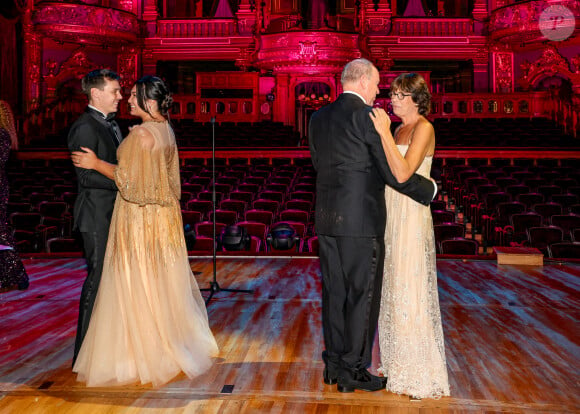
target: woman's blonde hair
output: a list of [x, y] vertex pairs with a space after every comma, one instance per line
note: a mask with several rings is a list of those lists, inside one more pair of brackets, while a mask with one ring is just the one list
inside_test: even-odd
[[0, 100], [0, 128], [5, 129], [8, 133], [10, 137], [11, 141], [11, 149], [18, 149], [18, 139], [15, 126], [14, 116], [11, 109], [9, 104], [5, 100]]

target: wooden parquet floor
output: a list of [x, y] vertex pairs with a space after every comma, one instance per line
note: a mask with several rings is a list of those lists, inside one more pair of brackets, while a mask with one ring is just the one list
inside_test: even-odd
[[[438, 400], [411, 401], [408, 397], [386, 392], [342, 394], [322, 382], [322, 336], [320, 320], [320, 289], [318, 260], [308, 258], [229, 258], [218, 258], [217, 275], [221, 288], [255, 289], [252, 294], [218, 292], [208, 306], [210, 322], [221, 351], [215, 365], [207, 374], [192, 380], [182, 375], [157, 390], [146, 384], [114, 388], [86, 388], [70, 370], [80, 290], [85, 274], [84, 261], [80, 259], [37, 259], [24, 261], [31, 278], [31, 287], [25, 292], [12, 291], [0, 293], [0, 413], [363, 413], [487, 413], [580, 412], [580, 265], [555, 263], [539, 267], [497, 265], [495, 261], [438, 260], [439, 289], [449, 375], [452, 396]], [[207, 287], [212, 277], [212, 260], [198, 257], [191, 262], [200, 287]], [[373, 372], [377, 369], [378, 348], [375, 344]]]

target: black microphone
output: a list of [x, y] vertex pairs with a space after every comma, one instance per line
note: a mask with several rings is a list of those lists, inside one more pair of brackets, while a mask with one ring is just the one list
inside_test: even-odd
[[215, 117], [211, 117], [210, 121], [213, 125], [215, 122], [216, 118]]

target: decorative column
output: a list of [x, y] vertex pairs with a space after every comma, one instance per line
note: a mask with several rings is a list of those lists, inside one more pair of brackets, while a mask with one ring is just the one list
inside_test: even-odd
[[390, 32], [392, 11], [388, 0], [367, 0], [364, 6], [364, 14], [363, 12], [364, 19], [365, 33], [373, 34], [374, 33], [386, 33]]
[[245, 36], [250, 35], [254, 33], [256, 22], [256, 12], [252, 8], [250, 4], [249, 0], [241, 0], [236, 15], [238, 23], [238, 31], [240, 35]]
[[488, 9], [487, 2], [486, 0], [475, 0], [475, 2], [473, 10], [473, 17], [477, 19], [477, 20], [481, 20], [487, 17], [488, 13]]
[[32, 16], [33, 6], [31, 5], [27, 9], [23, 17], [24, 59], [24, 63], [23, 67], [24, 75], [23, 83], [24, 89], [23, 93], [24, 105], [24, 112], [29, 113], [38, 109], [40, 105], [39, 98], [40, 97], [41, 61], [41, 37], [34, 31], [34, 27], [31, 20]]
[[145, 23], [146, 27], [146, 37], [155, 37], [157, 31], [156, 22], [159, 16], [157, 10], [156, 0], [143, 0], [143, 8], [142, 19]]
[[513, 56], [513, 52], [504, 50], [496, 50], [499, 48], [495, 48], [495, 50], [491, 53], [492, 61], [493, 91], [495, 93], [510, 93], [514, 91], [514, 79]]
[[393, 66], [394, 62], [390, 55], [387, 47], [381, 46], [371, 46], [367, 49], [370, 55], [370, 58], [375, 64], [379, 71], [388, 71]]
[[[572, 82], [572, 89], [573, 93], [572, 100], [573, 106], [576, 112], [580, 115], [580, 53], [571, 58], [571, 61], [574, 66], [574, 75], [571, 80]], [[575, 125], [575, 131], [578, 131], [578, 125]], [[576, 120], [574, 121], [580, 121], [580, 119]]]
[[259, 31], [257, 25], [257, 12], [255, 6], [250, 4], [249, 0], [242, 0], [239, 5], [238, 11], [236, 12], [238, 32], [240, 36], [252, 36], [252, 42], [246, 47], [241, 47], [235, 62], [236, 66], [241, 68], [242, 71], [247, 71], [248, 67], [251, 66], [253, 57], [257, 43], [256, 35]]
[[117, 57], [117, 66], [119, 74], [121, 77], [121, 85], [125, 92], [129, 91], [139, 76], [138, 72], [139, 64], [139, 58], [141, 54], [135, 47], [123, 47]]
[[[121, 77], [120, 83], [122, 88], [122, 94], [127, 100], [130, 96], [130, 91], [135, 82], [140, 76], [138, 72], [139, 66], [139, 59], [141, 55], [140, 50], [134, 47], [122, 47], [117, 56], [117, 66], [118, 72]], [[128, 110], [126, 105], [119, 105], [119, 112], [123, 115], [127, 115]], [[146, 72], [149, 73], [156, 73], [154, 72]]]
[[289, 110], [287, 106], [290, 100], [294, 101], [294, 96], [291, 96], [289, 89], [290, 77], [288, 74], [281, 74], [279, 73], [275, 75], [276, 85], [276, 90], [274, 103], [273, 122], [282, 122], [286, 125], [292, 125], [295, 121], [291, 118], [294, 114], [294, 112]]
[[[156, 5], [156, 0], [143, 0], [143, 10], [142, 19], [146, 25], [146, 37], [155, 37], [157, 34], [157, 20], [159, 17], [163, 18], [164, 16], [159, 16]], [[151, 74], [156, 73], [156, 62], [153, 57], [153, 52], [149, 49], [143, 49], [141, 54], [143, 59], [141, 59], [143, 74]]]
[[474, 88], [473, 92], [478, 93], [486, 93], [490, 91], [489, 85], [490, 85], [488, 72], [490, 72], [489, 67], [489, 52], [486, 48], [482, 48], [477, 51], [476, 55], [473, 59], [473, 70], [474, 78], [473, 80]]
[[[254, 13], [255, 26], [254, 31], [256, 33], [264, 33], [269, 24], [270, 20], [270, 15], [269, 2], [262, 0], [254, 0], [250, 2], [250, 11]], [[246, 1], [242, 0], [243, 4]], [[239, 4], [241, 9], [242, 4]]]
[[156, 66], [157, 62], [154, 58], [153, 51], [150, 49], [143, 49], [141, 54], [142, 60], [141, 58], [142, 68], [142, 74], [155, 74], [157, 70]]
[[480, 35], [481, 35], [486, 25], [484, 22], [488, 17], [487, 0], [475, 0], [474, 8], [472, 13], [474, 21], [474, 33]]

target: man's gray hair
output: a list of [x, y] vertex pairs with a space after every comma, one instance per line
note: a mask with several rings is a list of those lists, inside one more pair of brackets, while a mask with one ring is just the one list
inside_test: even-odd
[[342, 72], [341, 77], [341, 83], [343, 86], [348, 83], [355, 82], [359, 80], [366, 75], [370, 79], [372, 75], [374, 66], [369, 60], [363, 58], [359, 58], [352, 61], [346, 64]]

